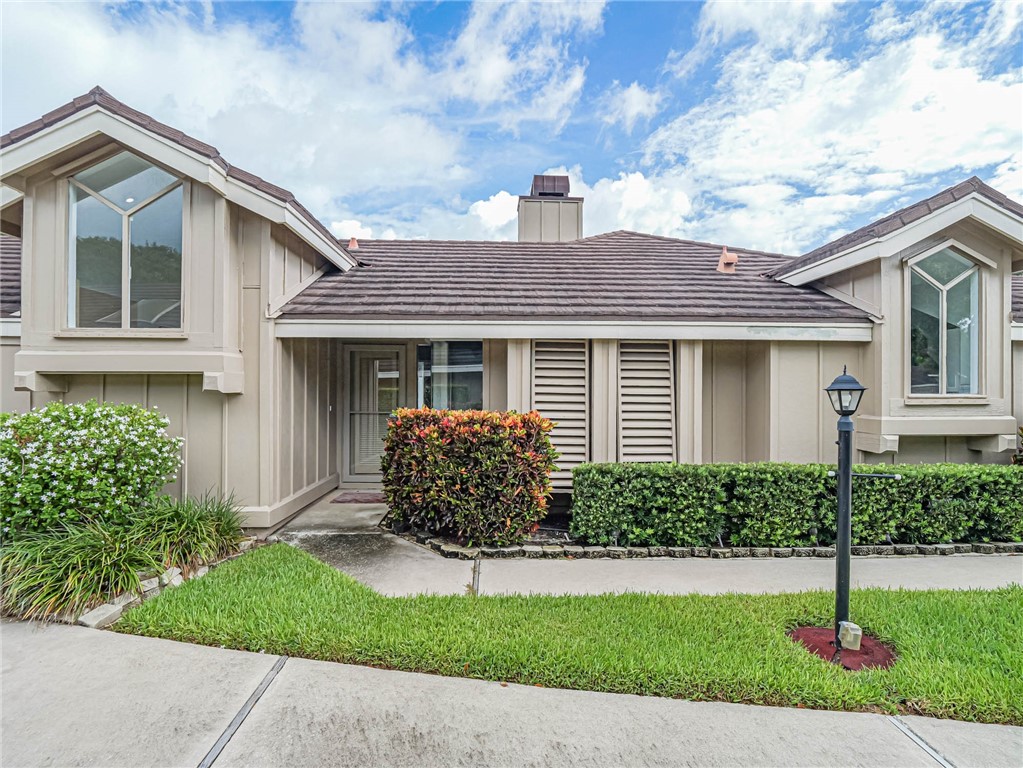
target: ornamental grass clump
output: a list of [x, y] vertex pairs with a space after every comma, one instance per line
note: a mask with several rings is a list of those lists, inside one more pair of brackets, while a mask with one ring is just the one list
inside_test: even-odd
[[133, 514], [154, 500], [162, 488], [175, 477], [181, 463], [181, 439], [167, 434], [168, 419], [157, 412], [134, 404], [101, 404], [93, 400], [79, 405], [54, 402], [22, 414], [0, 413], [0, 513], [4, 541], [28, 532], [41, 531], [80, 521], [126, 523]]
[[233, 496], [223, 498], [207, 492], [201, 497], [180, 500], [163, 496], [140, 514], [131, 526], [138, 536], [148, 542], [158, 554], [163, 567], [179, 567], [187, 576], [201, 565], [224, 557], [236, 551], [244, 536], [241, 511]]
[[398, 409], [389, 420], [382, 463], [384, 492], [394, 521], [449, 537], [470, 545], [517, 543], [534, 531], [547, 512], [551, 489], [550, 475], [557, 457], [549, 438], [554, 423], [535, 412], [521, 414], [510, 412], [433, 410], [425, 409]]
[[141, 594], [141, 578], [158, 570], [160, 566], [157, 555], [151, 544], [134, 528], [107, 522], [91, 522], [78, 525], [59, 525], [54, 530], [43, 532], [26, 532], [15, 540], [5, 543], [0, 552], [0, 606], [4, 615], [30, 619], [74, 618], [110, 597], [127, 592]]

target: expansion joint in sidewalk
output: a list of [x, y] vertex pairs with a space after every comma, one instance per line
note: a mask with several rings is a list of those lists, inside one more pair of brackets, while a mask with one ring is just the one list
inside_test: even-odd
[[922, 749], [943, 768], [955, 768], [954, 764], [943, 756], [920, 736], [912, 730], [910, 726], [897, 716], [886, 716], [889, 721]]
[[269, 686], [284, 666], [288, 658], [287, 656], [280, 656], [271, 669], [252, 693], [199, 764], [197, 768], [210, 768], [215, 762], [223, 750], [240, 727]]

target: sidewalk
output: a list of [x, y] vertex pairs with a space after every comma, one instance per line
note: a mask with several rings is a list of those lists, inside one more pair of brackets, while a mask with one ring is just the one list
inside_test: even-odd
[[[215, 766], [514, 766], [634, 765], [781, 766], [856, 765], [865, 766], [1023, 766], [1023, 728], [972, 724], [915, 717], [773, 708], [546, 689], [381, 670], [211, 648], [74, 627], [6, 623], [0, 624], [2, 705], [2, 766], [196, 766], [209, 755]], [[218, 755], [208, 754], [232, 723], [240, 723]], [[269, 684], [244, 718], [238, 715], [263, 682]]]
[[[630, 560], [604, 560], [486, 559], [474, 562], [446, 559], [424, 547], [385, 532], [376, 525], [386, 510], [383, 505], [332, 504], [326, 499], [311, 506], [278, 532], [282, 539], [305, 550], [386, 595], [397, 596], [423, 593], [462, 594], [473, 588], [480, 594], [540, 593], [574, 595], [632, 591], [655, 592], [668, 594], [745, 592], [750, 593], [792, 592], [834, 588], [835, 560], [815, 558], [713, 560], [657, 558]], [[1023, 582], [1023, 555], [967, 555], [943, 556], [855, 557], [852, 563], [852, 588], [883, 587], [914, 589], [989, 589]]]

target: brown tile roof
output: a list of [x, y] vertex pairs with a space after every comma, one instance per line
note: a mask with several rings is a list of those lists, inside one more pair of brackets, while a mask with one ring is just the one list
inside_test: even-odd
[[564, 243], [479, 242], [467, 241], [361, 241], [356, 254], [363, 265], [344, 273], [328, 272], [283, 308], [289, 318], [397, 319], [614, 320], [754, 322], [758, 321], [867, 323], [867, 314], [812, 288], [791, 286], [762, 275], [785, 261], [783, 256], [730, 247], [740, 257], [736, 275], [725, 275], [716, 271], [722, 246], [620, 231]]
[[1023, 323], [1023, 274], [1013, 274], [1012, 279], [1011, 309], [1013, 322]]
[[7, 318], [19, 316], [21, 305], [21, 242], [20, 238], [0, 233], [0, 318]]
[[794, 271], [854, 247], [888, 235], [917, 220], [973, 193], [979, 194], [1017, 216], [1023, 217], [1023, 206], [974, 176], [933, 196], [902, 209], [813, 250], [785, 264], [770, 274], [775, 277], [782, 277]]
[[293, 207], [308, 224], [330, 241], [337, 241], [327, 228], [287, 190], [228, 163], [215, 147], [164, 124], [116, 99], [97, 85], [87, 93], [0, 137], [0, 148], [5, 148], [25, 139], [90, 107], [97, 106], [116, 116], [123, 118], [190, 151], [208, 159], [226, 172], [227, 176]]

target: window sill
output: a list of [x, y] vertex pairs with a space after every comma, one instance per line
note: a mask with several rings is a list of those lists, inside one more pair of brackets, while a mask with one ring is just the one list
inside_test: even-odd
[[53, 334], [54, 338], [81, 338], [104, 339], [186, 339], [188, 336], [186, 332], [179, 330], [149, 330], [143, 329], [133, 330], [79, 329], [64, 329]]
[[907, 396], [902, 403], [906, 406], [952, 405], [974, 405], [981, 406], [990, 404], [990, 398], [985, 395], [980, 394], [976, 395], [919, 395]]

